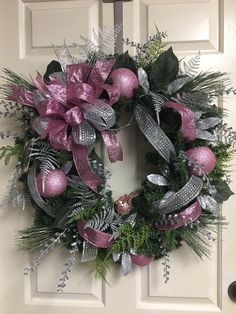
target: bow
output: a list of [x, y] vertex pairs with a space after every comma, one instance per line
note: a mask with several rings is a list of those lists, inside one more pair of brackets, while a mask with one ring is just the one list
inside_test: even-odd
[[[91, 168], [88, 157], [89, 153], [89, 146], [95, 142], [96, 138], [96, 131], [101, 132], [102, 137], [108, 152], [108, 155], [111, 162], [122, 160], [123, 156], [121, 146], [114, 132], [110, 130], [116, 120], [115, 112], [111, 106], [118, 101], [120, 94], [118, 89], [105, 82], [114, 64], [115, 60], [106, 60], [98, 61], [93, 65], [84, 63], [67, 65], [65, 72], [56, 72], [49, 76], [50, 80], [46, 84], [39, 72], [33, 81], [36, 88], [33, 92], [22, 87], [12, 86], [12, 93], [9, 98], [15, 101], [22, 102], [37, 109], [39, 116], [32, 119], [32, 126], [42, 139], [48, 138], [53, 148], [61, 150], [71, 151], [73, 156], [73, 160], [78, 173], [82, 179], [92, 190], [97, 191], [97, 186], [105, 182]], [[101, 98], [104, 93], [107, 99]]]

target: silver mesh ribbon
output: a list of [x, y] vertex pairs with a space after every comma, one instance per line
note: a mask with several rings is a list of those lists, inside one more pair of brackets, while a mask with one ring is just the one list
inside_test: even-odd
[[175, 149], [169, 138], [166, 135], [153, 119], [150, 115], [141, 105], [137, 105], [134, 110], [136, 119], [140, 129], [145, 136], [152, 145], [163, 158], [168, 162], [170, 161], [170, 156], [171, 154], [175, 154]]
[[130, 253], [126, 252], [124, 252], [123, 254], [122, 252], [121, 262], [123, 275], [126, 276], [131, 270], [132, 260], [131, 262], [131, 257]]
[[97, 247], [96, 247], [88, 242], [89, 241], [84, 241], [83, 244], [83, 249], [82, 253], [81, 262], [84, 263], [92, 261], [96, 259], [98, 251]]
[[153, 203], [153, 208], [158, 210], [160, 214], [164, 215], [175, 211], [183, 207], [188, 204], [194, 199], [198, 196], [201, 191], [203, 186], [203, 182], [201, 178], [192, 175], [190, 179], [178, 192], [174, 193], [173, 193], [168, 197], [162, 199]]
[[87, 103], [83, 105], [82, 104], [85, 119], [87, 119], [96, 129], [101, 130], [109, 129], [110, 128], [115, 124], [116, 118], [115, 112], [111, 106], [104, 102], [100, 100], [95, 100], [93, 104]]
[[37, 188], [36, 179], [36, 166], [34, 163], [31, 168], [29, 170], [27, 178], [27, 182], [30, 193], [31, 196], [37, 205], [41, 208], [50, 216], [54, 218], [56, 217], [56, 210], [47, 204], [41, 197]]
[[92, 127], [85, 119], [83, 122], [76, 126], [72, 127], [72, 132], [73, 138], [76, 144], [86, 145], [90, 145], [94, 143], [96, 139], [96, 133], [94, 127]]

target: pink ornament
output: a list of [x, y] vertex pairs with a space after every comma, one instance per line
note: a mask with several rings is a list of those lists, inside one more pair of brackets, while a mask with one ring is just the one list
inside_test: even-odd
[[110, 76], [112, 80], [113, 84], [112, 86], [116, 88], [120, 91], [120, 95], [122, 96], [126, 96], [128, 98], [132, 98], [133, 94], [133, 90], [137, 88], [139, 86], [139, 82], [137, 76], [130, 70], [126, 68], [118, 68], [112, 72]]
[[43, 191], [42, 180], [42, 173], [39, 173], [36, 178], [38, 191], [42, 197], [50, 198], [55, 197], [59, 195], [65, 191], [68, 183], [67, 177], [63, 171], [59, 169], [54, 169], [56, 170], [51, 170], [49, 174], [46, 177], [44, 184], [44, 189]]
[[131, 255], [131, 259], [133, 263], [140, 266], [144, 266], [149, 264], [154, 261], [154, 258], [153, 257], [149, 257], [144, 255]]
[[[212, 150], [209, 147], [203, 146], [199, 147], [197, 147], [188, 149], [185, 153], [187, 157], [190, 161], [190, 168], [191, 173], [197, 176], [201, 176], [205, 174], [210, 173], [215, 167], [216, 163], [216, 159], [215, 155]], [[191, 166], [191, 162], [192, 160], [195, 164], [196, 165], [192, 164]]]
[[129, 214], [132, 208], [132, 200], [133, 198], [138, 196], [138, 193], [134, 192], [133, 192], [128, 195], [126, 194], [120, 197], [119, 198], [115, 203], [115, 209], [119, 214], [124, 215]]

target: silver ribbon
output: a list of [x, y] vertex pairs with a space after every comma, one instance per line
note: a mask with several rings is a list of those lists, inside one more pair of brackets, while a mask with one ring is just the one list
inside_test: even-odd
[[95, 99], [94, 104], [87, 103], [83, 105], [82, 104], [85, 119], [89, 121], [95, 128], [101, 131], [102, 130], [108, 129], [112, 127], [115, 124], [116, 118], [115, 112], [111, 106], [100, 100], [96, 100]]
[[96, 259], [98, 251], [97, 247], [96, 247], [87, 241], [83, 241], [83, 248], [81, 260], [81, 263], [84, 263], [92, 261]]
[[175, 149], [169, 138], [166, 135], [153, 119], [150, 115], [141, 105], [137, 105], [134, 110], [136, 119], [140, 129], [148, 140], [161, 156], [168, 162], [170, 161], [170, 156], [171, 154], [175, 154]]
[[160, 214], [164, 215], [175, 211], [183, 207], [188, 204], [194, 199], [198, 196], [203, 187], [203, 183], [202, 179], [193, 175], [192, 175], [190, 179], [178, 192], [174, 193], [167, 197], [165, 197], [161, 200], [159, 200], [153, 203], [153, 208], [158, 210]]
[[122, 271], [124, 276], [126, 276], [131, 270], [132, 263], [131, 258], [131, 257], [130, 253], [126, 252], [123, 252], [121, 258]]
[[50, 216], [54, 218], [56, 217], [56, 209], [53, 208], [46, 203], [41, 197], [37, 188], [36, 177], [36, 164], [33, 164], [31, 168], [29, 170], [27, 178], [27, 182], [30, 193], [31, 196], [37, 205], [42, 209]]
[[90, 145], [94, 143], [96, 139], [96, 133], [94, 128], [85, 120], [83, 122], [76, 126], [73, 126], [72, 128], [72, 132], [73, 138], [76, 144], [86, 145]]
[[156, 174], [150, 174], [147, 176], [147, 180], [151, 183], [155, 185], [162, 186], [168, 186], [168, 182], [166, 178], [164, 176]]

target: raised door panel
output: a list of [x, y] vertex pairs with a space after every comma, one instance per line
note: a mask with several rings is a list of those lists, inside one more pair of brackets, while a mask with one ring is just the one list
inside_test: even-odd
[[[224, 205], [223, 211], [230, 222], [229, 230], [218, 231], [214, 241], [209, 240], [209, 245], [212, 245], [213, 252], [209, 259], [199, 260], [186, 246], [170, 254], [170, 281], [165, 285], [163, 275], [163, 260], [152, 263], [148, 268], [136, 269], [136, 303], [137, 309], [148, 312], [153, 310], [160, 314], [205, 313], [220, 313], [229, 314], [234, 313], [234, 306], [227, 296], [227, 288], [230, 282], [235, 280], [235, 269], [232, 265], [236, 258], [235, 254], [229, 251], [234, 252], [232, 242], [229, 238], [235, 228], [235, 212], [232, 204], [233, 198]], [[233, 39], [235, 35], [235, 26], [233, 22], [235, 16], [233, 9], [235, 5], [233, 1], [226, 1], [225, 6], [223, 1], [199, 0], [136, 0], [124, 4], [124, 37], [139, 43], [144, 43], [150, 36], [154, 35], [156, 26], [161, 31], [167, 31], [168, 36], [166, 40], [181, 59], [183, 55], [201, 54], [201, 70], [218, 70], [230, 72], [233, 81], [235, 82], [235, 75], [232, 64], [235, 51], [233, 47]], [[218, 100], [217, 105], [224, 105], [231, 113], [228, 120], [229, 124], [235, 127], [234, 105], [235, 101], [234, 96], [230, 96]], [[146, 168], [143, 154], [145, 147], [140, 134], [137, 145], [139, 180], [143, 175], [140, 170]], [[231, 173], [233, 182], [235, 181], [235, 174]], [[129, 51], [133, 53], [135, 49], [128, 47]], [[232, 190], [236, 184], [232, 182]], [[225, 252], [231, 255], [228, 258]]]
[[134, 28], [134, 32], [135, 40], [139, 42], [144, 42], [147, 37], [155, 34], [155, 25], [160, 29], [158, 30], [167, 31], [168, 36], [167, 40], [174, 48], [176, 52], [188, 53], [191, 52], [202, 51], [212, 53], [220, 52], [222, 50], [223, 40], [223, 19], [222, 0], [166, 0], [134, 0], [133, 4]]

